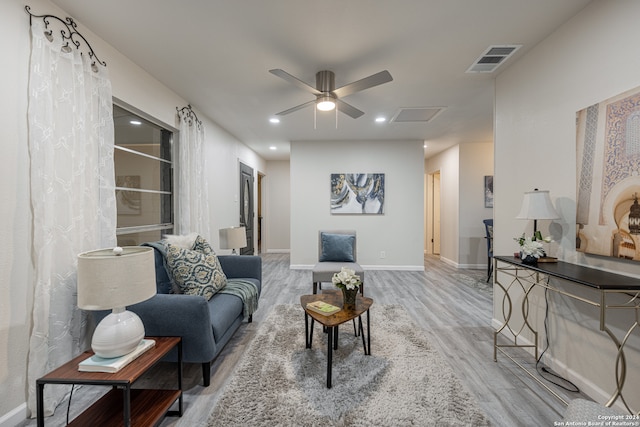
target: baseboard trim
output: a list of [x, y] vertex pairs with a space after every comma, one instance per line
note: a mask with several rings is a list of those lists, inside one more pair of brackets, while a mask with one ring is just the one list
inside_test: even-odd
[[266, 253], [272, 253], [276, 254], [283, 253], [289, 253], [291, 252], [290, 249], [268, 249], [267, 248]]
[[403, 271], [424, 271], [424, 265], [420, 265], [416, 266], [412, 265], [362, 265], [364, 270], [380, 270]]
[[[424, 266], [422, 265], [415, 266], [409, 265], [360, 265], [365, 270], [379, 270], [402, 271], [424, 271]], [[301, 264], [291, 264], [290, 267], [291, 270], [312, 270], [315, 264], [311, 265]]]
[[13, 427], [17, 425], [26, 420], [27, 416], [27, 406], [26, 401], [6, 414], [2, 415], [0, 418], [0, 427]]

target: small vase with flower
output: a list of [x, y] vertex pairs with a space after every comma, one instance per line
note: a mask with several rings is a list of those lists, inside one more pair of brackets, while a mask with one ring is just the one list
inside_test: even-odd
[[518, 243], [520, 247], [520, 256], [522, 263], [530, 265], [536, 265], [539, 259], [546, 256], [543, 244], [552, 242], [551, 236], [543, 238], [540, 231], [536, 231], [533, 236], [526, 238], [524, 233], [518, 238], [514, 238]]
[[348, 310], [354, 310], [356, 307], [356, 298], [362, 282], [359, 276], [355, 274], [355, 271], [346, 267], [342, 267], [340, 272], [333, 275], [332, 282], [335, 286], [341, 289], [343, 294], [343, 309]]

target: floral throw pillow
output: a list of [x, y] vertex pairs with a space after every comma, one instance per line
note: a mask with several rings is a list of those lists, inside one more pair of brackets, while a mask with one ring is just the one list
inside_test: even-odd
[[205, 239], [198, 235], [195, 240], [192, 249], [206, 255], [215, 255], [215, 253], [213, 249], [210, 245]]
[[212, 253], [206, 254], [197, 250], [186, 249], [167, 244], [166, 259], [167, 257], [167, 267], [173, 279], [180, 289], [181, 293], [189, 295], [198, 295], [202, 296], [208, 300], [217, 292], [227, 285], [227, 278], [223, 271], [216, 255]]

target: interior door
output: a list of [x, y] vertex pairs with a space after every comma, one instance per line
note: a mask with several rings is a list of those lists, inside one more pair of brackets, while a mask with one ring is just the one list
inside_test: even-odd
[[247, 247], [240, 249], [240, 255], [254, 255], [254, 234], [253, 225], [254, 213], [253, 180], [254, 180], [252, 168], [240, 162], [240, 226], [244, 226], [246, 229]]

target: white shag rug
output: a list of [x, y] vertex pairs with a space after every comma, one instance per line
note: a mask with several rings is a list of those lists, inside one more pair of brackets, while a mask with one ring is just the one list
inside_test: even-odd
[[442, 357], [429, 343], [401, 305], [373, 305], [371, 309], [371, 356], [364, 356], [362, 338], [354, 336], [353, 324], [349, 322], [340, 326], [339, 347], [333, 354], [332, 389], [326, 389], [326, 335], [319, 324], [315, 323], [313, 349], [305, 349], [304, 310], [298, 305], [277, 305], [260, 327], [221, 396], [209, 419], [209, 426], [367, 426], [489, 426], [488, 418]]

